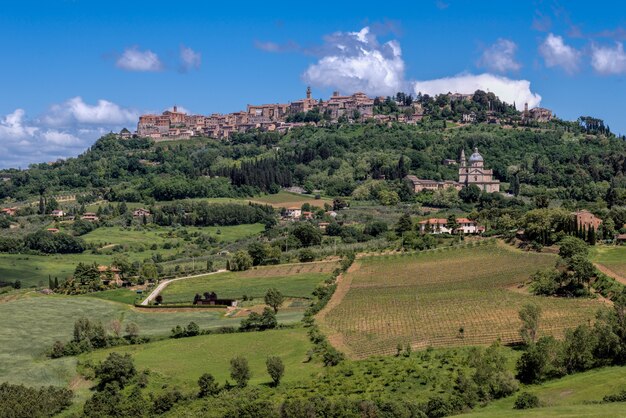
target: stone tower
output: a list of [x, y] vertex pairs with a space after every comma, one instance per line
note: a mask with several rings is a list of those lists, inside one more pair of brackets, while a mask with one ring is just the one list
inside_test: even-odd
[[312, 87], [308, 86], [306, 92], [306, 97], [307, 99], [311, 99], [311, 88]]

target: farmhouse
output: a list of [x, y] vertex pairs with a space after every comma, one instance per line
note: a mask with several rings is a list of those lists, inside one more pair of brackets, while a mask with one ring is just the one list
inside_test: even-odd
[[83, 216], [81, 216], [82, 221], [83, 220], [92, 221], [98, 221], [99, 219], [99, 218], [95, 213], [91, 212], [85, 212]]
[[576, 224], [577, 228], [580, 228], [587, 231], [593, 228], [596, 232], [601, 224], [602, 224], [602, 220], [594, 215], [594, 214], [586, 210], [581, 210], [570, 214], [574, 217]]
[[626, 234], [620, 234], [616, 236], [616, 241], [618, 245], [622, 245], [626, 244]]
[[146, 217], [151, 215], [150, 211], [146, 209], [140, 208], [133, 211], [133, 216], [136, 217], [142, 217], [146, 216]]
[[51, 212], [50, 216], [58, 218], [65, 216], [65, 214], [63, 210], [57, 209]]
[[302, 212], [301, 208], [295, 207], [290, 207], [285, 210], [285, 217], [295, 219], [299, 218], [302, 216]]
[[120, 269], [112, 266], [99, 265], [98, 270], [100, 273], [100, 278], [104, 285], [109, 285], [113, 283], [118, 286], [122, 286], [123, 282], [120, 276]]
[[438, 181], [434, 180], [420, 179], [414, 175], [408, 175], [404, 178], [412, 187], [415, 193], [418, 193], [424, 190], [431, 190], [433, 191], [450, 187], [460, 190], [462, 186], [458, 183], [450, 180], [446, 181]]
[[419, 229], [421, 233], [440, 234], [450, 234], [454, 233], [473, 234], [479, 234], [485, 231], [484, 226], [480, 226], [476, 222], [466, 218], [457, 218], [456, 220], [458, 227], [453, 231], [448, 225], [448, 220], [444, 218], [431, 218], [419, 222]]
[[206, 292], [203, 294], [204, 298], [199, 294], [196, 294], [193, 301], [193, 305], [205, 305], [230, 306], [237, 307], [237, 301], [233, 299], [219, 299], [215, 292]]

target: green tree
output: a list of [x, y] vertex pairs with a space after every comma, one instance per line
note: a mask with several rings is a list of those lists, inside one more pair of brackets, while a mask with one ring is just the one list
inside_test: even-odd
[[474, 203], [478, 202], [480, 198], [481, 192], [480, 188], [476, 184], [471, 184], [464, 187], [459, 191], [458, 195], [460, 199], [467, 203]]
[[230, 271], [243, 271], [247, 270], [251, 268], [253, 264], [253, 260], [251, 256], [245, 251], [239, 250], [233, 256], [229, 263]]
[[582, 239], [571, 236], [567, 236], [559, 242], [559, 256], [566, 261], [577, 255], [587, 257], [589, 252], [589, 247]]
[[319, 228], [311, 223], [307, 222], [298, 222], [294, 227], [292, 231], [292, 235], [298, 239], [303, 247], [306, 247], [314, 245], [320, 245], [322, 240], [322, 233]]
[[246, 358], [240, 356], [236, 356], [230, 360], [230, 375], [232, 379], [236, 382], [238, 387], [242, 388], [246, 386], [251, 377], [251, 372]]
[[520, 334], [523, 340], [526, 344], [530, 344], [536, 341], [541, 315], [541, 308], [535, 304], [526, 304], [519, 310], [519, 317], [522, 322], [522, 326], [520, 330]]
[[271, 288], [267, 290], [264, 299], [265, 303], [273, 309], [275, 314], [278, 312], [278, 308], [284, 303], [285, 298], [283, 294], [279, 290], [275, 288]]
[[459, 223], [458, 223], [455, 215], [453, 214], [452, 214], [448, 216], [447, 221], [447, 225], [445, 226], [451, 230], [451, 234], [455, 234], [457, 229], [459, 228]]
[[198, 382], [199, 390], [198, 397], [203, 398], [209, 396], [214, 396], [219, 394], [220, 390], [219, 385], [215, 379], [212, 374], [206, 373], [199, 378]]
[[400, 217], [396, 225], [395, 230], [398, 235], [401, 235], [406, 232], [411, 231], [412, 231], [413, 227], [413, 222], [409, 213], [405, 213], [400, 216]]
[[140, 272], [141, 277], [145, 280], [154, 280], [158, 279], [158, 274], [157, 269], [155, 264], [151, 262], [147, 262], [149, 263], [144, 263], [141, 268], [141, 274]]
[[269, 356], [266, 361], [266, 367], [268, 373], [272, 379], [274, 386], [278, 386], [282, 377], [284, 374], [285, 367], [282, 361], [279, 357], [275, 356]]
[[109, 354], [107, 358], [96, 368], [95, 375], [100, 381], [99, 385], [102, 387], [109, 383], [116, 382], [122, 387], [126, 385], [132, 377], [136, 376], [136, 371], [132, 357], [128, 353], [123, 355], [114, 352]]

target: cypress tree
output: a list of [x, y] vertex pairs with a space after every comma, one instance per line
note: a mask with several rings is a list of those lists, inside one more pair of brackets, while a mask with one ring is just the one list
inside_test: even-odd
[[54, 282], [54, 289], [56, 289], [60, 286], [59, 285], [58, 277], [55, 277]]
[[596, 243], [596, 236], [595, 229], [592, 225], [589, 230], [587, 239], [590, 245], [595, 245]]

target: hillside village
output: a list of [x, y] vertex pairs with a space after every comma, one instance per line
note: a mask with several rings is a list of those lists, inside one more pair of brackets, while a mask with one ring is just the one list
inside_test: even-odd
[[[246, 110], [227, 114], [190, 115], [178, 110], [177, 106], [165, 111], [161, 115], [149, 114], [140, 115], [135, 134], [125, 128], [120, 133], [121, 138], [129, 138], [134, 135], [140, 137], [146, 137], [159, 141], [204, 137], [227, 139], [235, 132], [243, 133], [252, 130], [284, 133], [293, 128], [308, 125], [325, 124], [334, 124], [344, 121], [362, 122], [372, 120], [381, 123], [395, 122], [413, 124], [421, 121], [428, 113], [424, 105], [429, 103], [432, 99], [421, 95], [414, 99], [411, 95], [400, 93], [395, 97], [378, 97], [372, 98], [361, 92], [345, 96], [336, 91], [326, 100], [314, 99], [308, 86], [305, 98], [288, 103], [248, 105]], [[497, 99], [493, 95], [488, 99], [487, 110], [483, 117], [491, 124], [510, 124], [547, 123], [553, 118], [552, 111], [544, 108], [529, 109], [527, 103], [524, 110], [514, 117], [509, 116], [505, 117], [494, 110], [491, 102]], [[469, 103], [473, 101], [476, 94], [447, 93], [439, 104], [449, 109], [456, 104]], [[482, 121], [475, 110], [460, 114], [459, 123], [474, 123]], [[394, 112], [381, 112], [381, 108], [393, 106]], [[481, 99], [485, 93], [481, 92]]]

